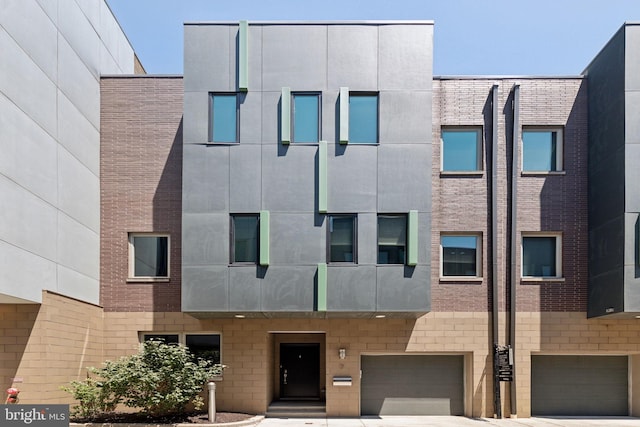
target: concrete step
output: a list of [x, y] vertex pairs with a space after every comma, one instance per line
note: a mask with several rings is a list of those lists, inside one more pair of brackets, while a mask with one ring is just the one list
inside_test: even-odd
[[274, 418], [322, 418], [326, 417], [326, 406], [324, 402], [314, 401], [274, 401], [268, 408], [265, 417]]

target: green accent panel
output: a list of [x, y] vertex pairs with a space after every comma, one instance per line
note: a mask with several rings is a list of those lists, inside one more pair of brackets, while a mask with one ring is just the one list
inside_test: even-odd
[[269, 255], [270, 243], [269, 239], [270, 237], [270, 212], [266, 210], [262, 210], [260, 213], [260, 246], [259, 251], [260, 265], [264, 266], [268, 266], [269, 262], [270, 254]]
[[349, 136], [349, 91], [348, 87], [341, 87], [339, 97], [340, 97], [339, 112], [339, 138], [340, 144], [347, 144]]
[[291, 122], [290, 124], [291, 116], [291, 91], [289, 87], [283, 87], [281, 95], [281, 115], [280, 119], [281, 127], [281, 140], [282, 144], [288, 145], [291, 140]]
[[239, 22], [239, 46], [238, 71], [239, 69], [238, 84], [239, 90], [244, 92], [248, 91], [248, 82], [249, 78], [248, 73], [249, 48], [248, 31], [248, 22], [245, 20]]
[[407, 265], [413, 266], [417, 265], [418, 261], [418, 214], [417, 210], [410, 210], [408, 217], [408, 224], [407, 261]]
[[317, 278], [317, 311], [327, 311], [327, 263], [318, 263]]
[[328, 148], [327, 141], [319, 141], [318, 158], [318, 209], [319, 213], [326, 213], [328, 208], [328, 158]]

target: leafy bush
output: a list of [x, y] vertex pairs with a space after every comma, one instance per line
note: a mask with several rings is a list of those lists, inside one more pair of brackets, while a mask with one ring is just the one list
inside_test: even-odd
[[80, 403], [74, 410], [73, 416], [88, 419], [105, 412], [115, 410], [118, 404], [123, 404], [128, 407], [141, 409], [145, 413], [154, 416], [168, 415], [184, 411], [187, 404], [192, 403], [197, 410], [204, 405], [199, 395], [208, 379], [221, 374], [224, 366], [201, 359], [195, 360], [186, 347], [181, 345], [169, 345], [159, 341], [149, 341], [144, 343], [141, 353], [116, 360], [103, 362], [103, 368], [87, 368], [96, 379], [90, 377], [83, 381], [72, 381], [69, 387], [62, 387]]

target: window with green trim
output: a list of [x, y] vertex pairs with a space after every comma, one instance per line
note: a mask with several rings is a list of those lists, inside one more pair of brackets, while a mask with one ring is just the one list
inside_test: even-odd
[[328, 215], [328, 221], [329, 261], [331, 263], [356, 263], [356, 244], [357, 240], [356, 235], [356, 215]]
[[378, 216], [378, 264], [404, 264], [406, 259], [407, 223], [407, 216], [403, 214], [382, 214]]
[[212, 93], [210, 96], [210, 142], [219, 143], [235, 143], [239, 142], [239, 118], [238, 97], [236, 93]]
[[378, 93], [366, 93], [350, 92], [349, 97], [349, 143], [378, 143]]
[[259, 233], [259, 215], [253, 214], [236, 214], [231, 216], [231, 230], [230, 235], [231, 251], [231, 263], [258, 263]]
[[320, 127], [321, 119], [321, 95], [318, 93], [310, 93], [298, 92], [292, 94], [292, 142], [297, 143], [316, 143], [320, 141], [321, 137]]

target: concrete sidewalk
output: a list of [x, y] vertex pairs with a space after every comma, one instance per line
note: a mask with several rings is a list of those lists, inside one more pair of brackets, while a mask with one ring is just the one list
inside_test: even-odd
[[507, 427], [582, 427], [586, 426], [601, 427], [640, 427], [640, 418], [624, 417], [557, 417], [504, 419], [480, 418], [474, 419], [456, 416], [384, 416], [382, 417], [339, 418], [265, 418], [257, 425], [261, 427], [445, 427], [449, 426], [474, 427], [492, 426]]

